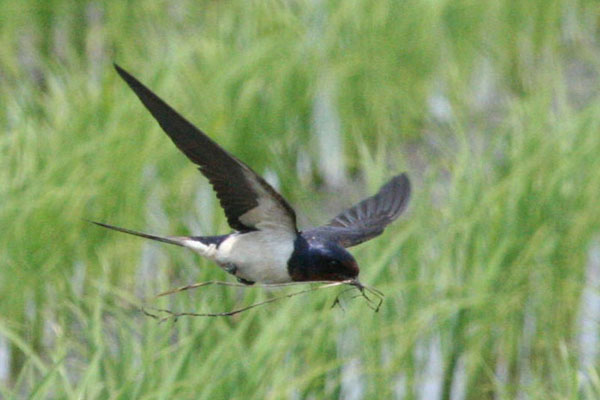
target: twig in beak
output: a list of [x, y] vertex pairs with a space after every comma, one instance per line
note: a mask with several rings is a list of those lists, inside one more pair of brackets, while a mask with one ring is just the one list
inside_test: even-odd
[[[300, 285], [303, 285], [309, 283], [318, 283], [329, 284], [333, 282], [329, 281], [322, 281], [300, 282], [277, 283], [273, 284], [259, 284], [249, 285], [241, 283], [224, 281], [204, 281], [180, 287], [163, 292], [155, 296], [155, 298], [161, 297], [185, 291], [214, 285], [217, 286], [238, 287], [247, 289], [256, 288], [276, 288]], [[341, 282], [335, 282], [341, 284], [348, 283], [351, 281], [343, 281]]]
[[[334, 282], [328, 281], [306, 282], [295, 282], [276, 284], [260, 284], [249, 286], [241, 283], [221, 281], [209, 281], [192, 284], [169, 290], [158, 294], [156, 298], [174, 294], [189, 290], [213, 285], [218, 286], [249, 288], [277, 288], [309, 283], [322, 283], [322, 285], [272, 298], [237, 309], [229, 311], [213, 313], [176, 312], [166, 309], [153, 309], [155, 312], [168, 314], [164, 317], [152, 313], [143, 308], [141, 311], [146, 315], [156, 319], [162, 322], [172, 318], [176, 321], [179, 317], [185, 316], [204, 317], [217, 317], [232, 316], [254, 308], [276, 302], [286, 298], [290, 298], [313, 291], [344, 285], [348, 285], [353, 286], [344, 290], [337, 295], [331, 307], [332, 308], [338, 305], [343, 309], [340, 298], [344, 293], [355, 288], [359, 290], [360, 294], [352, 298], [360, 296], [365, 298], [368, 307], [374, 311], [378, 312], [383, 301], [384, 295], [379, 290], [364, 285], [357, 280], [347, 280]], [[370, 298], [368, 293], [377, 298], [375, 299]]]
[[[320, 286], [307, 289], [272, 298], [237, 309], [225, 312], [211, 313], [179, 312], [175, 312], [165, 309], [154, 309], [155, 311], [169, 314], [165, 317], [161, 317], [155, 314], [153, 314], [142, 308], [142, 313], [163, 322], [173, 317], [175, 321], [180, 317], [184, 316], [203, 317], [217, 317], [232, 316], [238, 314], [256, 307], [276, 302], [286, 298], [289, 298], [310, 292], [342, 285], [348, 283], [348, 281], [344, 281], [340, 282], [329, 282]], [[221, 285], [228, 282], [212, 281], [199, 284], [189, 285], [189, 286], [162, 293], [159, 296], [175, 293], [192, 288], [213, 285]], [[290, 286], [286, 284], [277, 284], [273, 285], [261, 285], [264, 287], [269, 287]], [[225, 286], [238, 286], [235, 284], [226, 284]], [[248, 288], [245, 284], [240, 286]]]

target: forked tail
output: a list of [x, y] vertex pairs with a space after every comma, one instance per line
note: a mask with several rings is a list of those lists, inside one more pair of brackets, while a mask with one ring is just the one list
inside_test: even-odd
[[89, 220], [87, 221], [99, 226], [110, 229], [125, 233], [132, 235], [141, 237], [153, 240], [185, 247], [184, 242], [185, 238], [169, 237], [164, 237], [153, 235], [132, 230], [111, 225], [99, 222]]

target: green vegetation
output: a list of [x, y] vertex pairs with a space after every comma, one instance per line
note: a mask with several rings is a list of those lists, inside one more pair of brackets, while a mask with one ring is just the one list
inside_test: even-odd
[[[600, 5], [594, 0], [455, 1], [375, 0], [137, 1], [26, 0], [0, 3], [0, 398], [67, 399], [220, 399], [341, 398], [599, 399], [600, 377], [597, 360], [600, 227], [600, 46], [598, 42]], [[337, 290], [323, 290], [227, 318], [184, 318], [162, 324], [138, 311], [140, 303], [182, 311], [223, 311], [274, 295], [259, 289], [206, 288], [152, 301], [152, 295], [175, 286], [210, 279], [229, 279], [221, 270], [186, 251], [103, 230], [82, 220], [88, 218], [161, 234], [223, 233], [229, 230], [206, 181], [176, 149], [113, 70], [113, 60], [131, 71], [183, 114], [259, 172], [278, 179], [282, 193], [299, 209], [301, 221], [322, 222], [401, 171], [408, 170], [415, 190], [408, 212], [378, 239], [352, 250], [362, 268], [361, 280], [387, 294], [380, 313], [374, 313], [359, 299], [344, 301], [344, 309], [329, 309]]]

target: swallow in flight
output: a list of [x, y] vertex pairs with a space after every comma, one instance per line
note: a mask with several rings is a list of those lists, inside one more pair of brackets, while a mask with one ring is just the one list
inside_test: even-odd
[[325, 225], [303, 231], [297, 229], [295, 211], [279, 193], [247, 165], [229, 153], [178, 113], [130, 74], [115, 64], [116, 71], [134, 92], [174, 143], [199, 169], [208, 179], [216, 193], [233, 233], [215, 236], [157, 236], [97, 222], [93, 222], [103, 227], [153, 240], [186, 247], [211, 260], [244, 284], [322, 281], [336, 281], [357, 280], [359, 269], [356, 260], [345, 248], [357, 245], [381, 234], [386, 226], [397, 218], [405, 209], [409, 200], [411, 188], [409, 178], [403, 173], [393, 178], [381, 188], [377, 194], [362, 201], [339, 214]]

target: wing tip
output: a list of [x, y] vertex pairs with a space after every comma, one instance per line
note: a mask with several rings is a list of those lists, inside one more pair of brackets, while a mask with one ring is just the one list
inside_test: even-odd
[[410, 180], [405, 172], [404, 172], [394, 177], [380, 189], [378, 195], [382, 204], [383, 209], [381, 211], [385, 212], [390, 222], [399, 217], [406, 208], [410, 199], [411, 193], [411, 184]]
[[390, 182], [393, 186], [398, 188], [400, 192], [403, 196], [409, 197], [411, 193], [412, 185], [407, 173], [404, 172], [392, 178]]
[[403, 172], [398, 175], [394, 177], [391, 181], [398, 185], [402, 186], [409, 190], [410, 191], [411, 186], [411, 182], [406, 172]]

